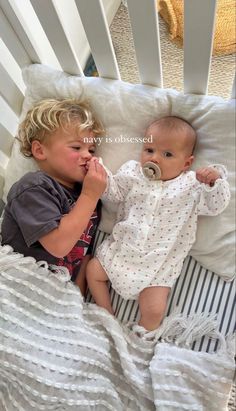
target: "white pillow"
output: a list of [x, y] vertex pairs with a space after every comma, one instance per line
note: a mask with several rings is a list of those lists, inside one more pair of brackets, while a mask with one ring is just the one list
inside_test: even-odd
[[[105, 136], [97, 151], [97, 155], [101, 156], [105, 165], [114, 172], [128, 159], [138, 159], [142, 144], [137, 143], [125, 142], [120, 143], [115, 141], [123, 136], [123, 141], [131, 137], [142, 137], [147, 126], [154, 120], [167, 115], [174, 115], [182, 117], [191, 123], [198, 133], [198, 142], [195, 154], [196, 158], [193, 169], [214, 163], [224, 163], [229, 173], [229, 182], [232, 189], [232, 196], [231, 203], [223, 213], [216, 217], [200, 217], [196, 241], [190, 253], [198, 261], [208, 269], [228, 279], [233, 278], [234, 274], [234, 165], [234, 132], [235, 128], [234, 109], [234, 100], [226, 101], [221, 98], [209, 96], [185, 95], [169, 89], [164, 90], [149, 86], [135, 85], [115, 80], [71, 76], [43, 65], [35, 64], [24, 69], [23, 76], [27, 87], [26, 96], [23, 107], [22, 118], [30, 107], [37, 101], [50, 97], [59, 98], [74, 97], [78, 98], [83, 97], [89, 100], [94, 110], [106, 128], [106, 136], [112, 138], [112, 143], [106, 142]], [[34, 161], [24, 158], [19, 152], [18, 142], [16, 140], [8, 167], [4, 191], [4, 201], [11, 185], [24, 174], [28, 171], [36, 168]], [[115, 214], [111, 211], [103, 210], [103, 214], [100, 229], [109, 233], [114, 223]]]

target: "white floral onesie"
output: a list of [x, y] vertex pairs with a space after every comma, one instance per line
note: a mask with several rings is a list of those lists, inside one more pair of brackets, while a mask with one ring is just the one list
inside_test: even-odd
[[196, 178], [195, 172], [191, 171], [184, 172], [174, 179], [166, 181], [156, 180], [149, 180], [144, 176], [140, 163], [135, 161], [129, 161], [122, 166], [114, 177], [107, 168], [108, 178], [107, 188], [102, 197], [103, 202], [119, 203], [116, 223], [110, 236], [98, 247], [96, 255], [107, 274], [115, 290], [125, 299], [136, 299], [143, 289], [150, 286], [163, 286], [172, 287], [179, 275], [185, 258], [195, 240], [198, 215], [216, 215], [222, 212], [228, 204], [230, 197], [229, 185], [226, 179], [226, 170], [224, 166], [218, 165], [214, 166], [220, 173], [222, 178], [217, 180], [213, 187], [199, 182]]

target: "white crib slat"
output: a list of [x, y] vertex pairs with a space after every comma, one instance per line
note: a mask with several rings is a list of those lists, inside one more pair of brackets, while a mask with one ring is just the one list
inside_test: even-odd
[[1, 159], [0, 162], [0, 198], [2, 203], [3, 190], [4, 186], [5, 174], [6, 170], [4, 168], [1, 164]]
[[92, 1], [84, 0], [75, 0], [80, 16], [92, 53], [96, 66], [100, 76], [115, 79], [120, 79], [120, 76], [117, 62], [110, 34], [109, 29], [104, 10], [101, 0]]
[[[0, 125], [1, 129], [0, 134], [0, 140], [3, 132], [3, 140], [4, 140], [3, 146], [5, 147], [4, 152], [10, 156], [10, 150], [8, 153], [6, 152], [10, 149], [16, 135], [18, 126], [18, 117], [11, 109], [2, 97], [0, 95]], [[2, 144], [0, 141], [0, 148]]]
[[12, 79], [13, 81], [21, 91], [24, 95], [25, 93], [25, 85], [22, 76], [22, 72], [20, 66], [19, 66], [7, 47], [4, 42], [0, 39], [0, 63], [4, 68], [7, 73]]
[[236, 99], [236, 73], [234, 79], [234, 80], [232, 88], [231, 97], [232, 99]]
[[161, 58], [158, 18], [156, 0], [127, 0], [128, 7], [131, 23], [136, 54], [137, 61], [139, 68], [140, 78], [142, 83], [160, 87], [162, 87], [163, 83], [162, 77]]
[[43, 3], [37, 0], [30, 0], [33, 7], [47, 36], [48, 39], [63, 70], [71, 74], [83, 75], [83, 71], [79, 62], [78, 58], [75, 53], [73, 47], [64, 30], [59, 17], [55, 8], [52, 0], [48, 0]]
[[13, 137], [5, 127], [0, 123], [0, 143], [1, 151], [8, 157], [10, 157], [12, 146], [14, 139]]
[[3, 17], [1, 21], [4, 25], [1, 29], [2, 38], [4, 42], [7, 46], [20, 67], [30, 64], [31, 62], [40, 63], [41, 60], [37, 52], [33, 46], [20, 20], [17, 16], [13, 9], [8, 1], [0, 0], [1, 8], [5, 16], [5, 23]]
[[0, 95], [0, 122], [3, 126], [4, 128], [8, 130], [8, 132], [14, 137], [15, 136], [18, 125], [18, 117], [11, 109], [2, 97]]
[[19, 116], [21, 112], [21, 109], [24, 97], [23, 93], [21, 91], [16, 84], [8, 74], [0, 62], [0, 70], [1, 86], [0, 93], [3, 98], [8, 104], [15, 113]]
[[61, 1], [54, 0], [54, 5], [59, 17], [63, 23], [63, 27], [74, 49], [75, 54], [79, 57], [80, 64], [83, 69], [86, 65], [86, 63], [90, 54], [90, 49], [84, 29], [74, 0], [59, 0]]
[[7, 18], [6, 17], [1, 9], [0, 10], [0, 33], [3, 41], [9, 50], [11, 50], [11, 53], [14, 58], [20, 67], [22, 67], [25, 65], [29, 65], [31, 62], [30, 58], [16, 34]]
[[216, 4], [217, 0], [185, 0], [184, 3], [184, 92], [187, 93], [206, 94], [207, 90], [210, 67], [213, 42], [214, 28], [216, 9]]

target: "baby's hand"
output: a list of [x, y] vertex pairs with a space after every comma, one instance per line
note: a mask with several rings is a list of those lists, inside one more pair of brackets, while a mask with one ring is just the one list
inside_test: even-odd
[[93, 157], [89, 162], [88, 165], [88, 170], [83, 182], [83, 184], [82, 193], [93, 199], [97, 200], [100, 198], [106, 187], [107, 181], [107, 174], [104, 168], [101, 164], [99, 164], [98, 158]]
[[197, 180], [203, 183], [207, 184], [211, 186], [214, 186], [215, 181], [221, 177], [219, 173], [216, 169], [209, 167], [204, 167], [206, 168], [201, 168], [196, 171], [196, 176]]

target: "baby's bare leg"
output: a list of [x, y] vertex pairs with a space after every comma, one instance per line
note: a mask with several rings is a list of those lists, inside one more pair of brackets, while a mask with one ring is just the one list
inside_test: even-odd
[[92, 258], [88, 263], [86, 272], [86, 276], [89, 289], [97, 305], [106, 309], [112, 314], [114, 314], [111, 304], [111, 302], [108, 287], [107, 285], [108, 277], [102, 266], [97, 258]]
[[143, 326], [146, 330], [154, 330], [159, 327], [162, 321], [166, 308], [168, 295], [170, 291], [170, 287], [155, 286], [157, 287], [150, 287], [146, 288], [140, 293], [139, 298], [139, 306], [141, 314], [141, 319], [140, 317], [139, 325]]

